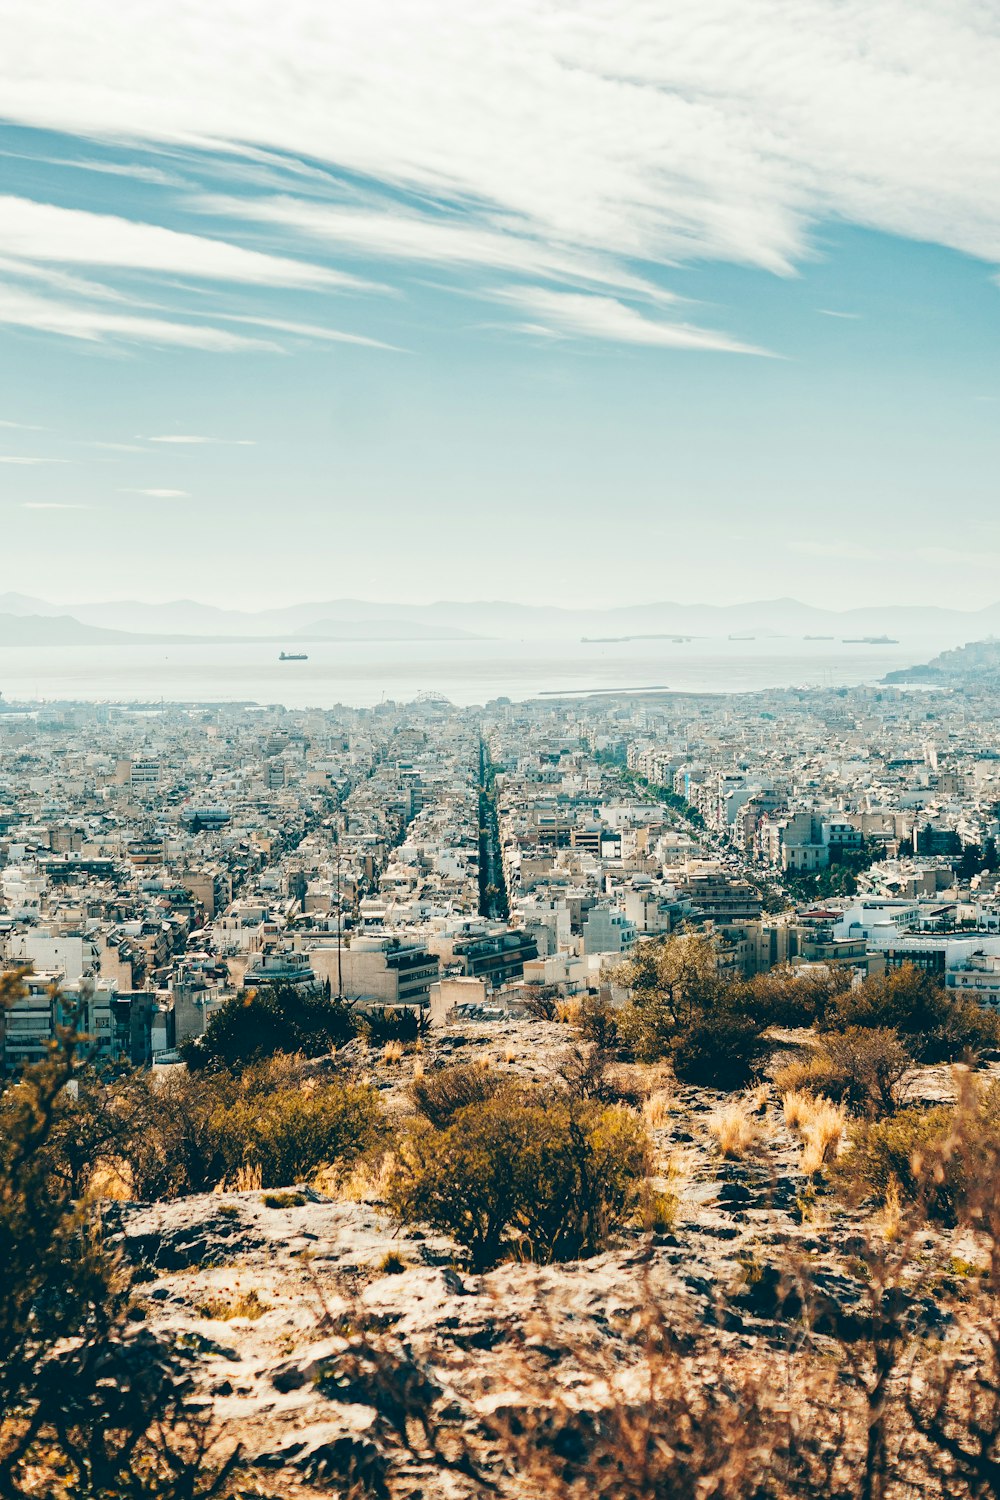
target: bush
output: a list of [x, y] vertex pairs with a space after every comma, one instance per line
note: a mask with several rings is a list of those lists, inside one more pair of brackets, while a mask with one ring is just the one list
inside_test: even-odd
[[371, 1047], [380, 1047], [390, 1044], [405, 1045], [415, 1043], [427, 1029], [427, 1019], [412, 1008], [396, 1009], [385, 1008], [367, 1011], [358, 1017], [358, 1027]]
[[226, 1178], [230, 1178], [242, 1168], [259, 1168], [261, 1188], [281, 1187], [312, 1177], [319, 1169], [335, 1164], [349, 1164], [375, 1143], [379, 1135], [381, 1118], [377, 1097], [370, 1086], [339, 1084], [324, 1084], [310, 1089], [290, 1089], [260, 1098], [242, 1096], [213, 1116]]
[[311, 1057], [327, 1053], [357, 1034], [357, 1022], [349, 1007], [320, 993], [286, 985], [242, 992], [224, 1003], [210, 1021], [203, 1037], [182, 1045], [181, 1052], [190, 1069], [223, 1068], [233, 1072], [278, 1053], [299, 1054]]
[[464, 1064], [443, 1069], [414, 1079], [409, 1093], [418, 1111], [436, 1128], [442, 1129], [449, 1125], [458, 1112], [472, 1105], [484, 1103], [494, 1098], [510, 1081], [478, 1064]]
[[[955, 1123], [955, 1111], [946, 1105], [925, 1109], [911, 1106], [882, 1121], [858, 1123], [850, 1131], [850, 1148], [840, 1159], [838, 1170], [840, 1185], [847, 1192], [860, 1186], [877, 1195], [882, 1202], [896, 1190], [910, 1203], [921, 1202], [930, 1216], [954, 1223], [967, 1188], [964, 1157], [944, 1150]], [[932, 1161], [939, 1170], [926, 1170]]]
[[742, 1003], [763, 1024], [769, 1026], [796, 1027], [808, 1026], [821, 1019], [829, 1005], [850, 983], [849, 973], [834, 969], [827, 974], [797, 970], [787, 965], [782, 965], [754, 977], [743, 988]]
[[745, 1011], [726, 1004], [711, 1006], [675, 1033], [670, 1042], [670, 1052], [676, 1077], [683, 1082], [729, 1090], [742, 1089], [761, 1072], [771, 1050], [760, 1021]]
[[588, 996], [581, 1001], [579, 1023], [582, 1035], [602, 1051], [614, 1051], [621, 1043], [618, 1020], [618, 1011], [607, 1000]]
[[898, 1106], [901, 1087], [912, 1066], [912, 1054], [893, 1029], [850, 1027], [839, 1033], [835, 1032], [824, 1034], [815, 1053], [807, 1058], [788, 1064], [776, 1073], [774, 1083], [780, 1093], [806, 1092], [844, 1103], [853, 1115], [875, 1117], [892, 1113]]
[[853, 1027], [892, 1028], [905, 1040], [918, 1061], [929, 1063], [953, 1060], [996, 1045], [1000, 1036], [1000, 1020], [973, 1002], [952, 996], [931, 976], [910, 963], [883, 975], [871, 976], [859, 986], [840, 993], [827, 1012], [826, 1026], [835, 1031]]
[[[76, 1076], [81, 1039], [71, 1026], [61, 1028], [45, 1062], [29, 1067], [0, 1100], [0, 1492], [9, 1500], [46, 1496], [77, 1500], [200, 1500], [222, 1494], [236, 1457], [216, 1468], [209, 1460], [210, 1437], [203, 1420], [186, 1401], [187, 1377], [180, 1352], [135, 1329], [129, 1319], [131, 1286], [119, 1260], [104, 1246], [94, 1204], [75, 1195], [72, 1170], [61, 1170], [56, 1135], [66, 1119], [67, 1086]], [[18, 976], [0, 975], [0, 1009], [18, 998]]]
[[418, 1123], [402, 1147], [388, 1194], [394, 1211], [405, 1221], [422, 1221], [453, 1236], [468, 1252], [473, 1269], [483, 1271], [510, 1254], [544, 1263], [587, 1256], [604, 1248], [613, 1233], [634, 1216], [642, 1200], [649, 1144], [640, 1121], [627, 1109], [583, 1104], [558, 1095], [540, 1104], [522, 1091], [508, 1089], [492, 1098], [458, 1110], [445, 1128], [437, 1130], [428, 1122]]

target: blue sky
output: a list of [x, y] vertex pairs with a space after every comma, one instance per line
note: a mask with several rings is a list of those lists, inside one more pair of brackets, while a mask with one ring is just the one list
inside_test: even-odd
[[62, 0], [7, 1], [9, 49], [0, 70], [0, 586], [59, 600], [193, 597], [240, 606], [349, 595], [392, 601], [497, 597], [567, 604], [661, 599], [724, 602], [789, 594], [832, 606], [919, 599], [972, 608], [1000, 598], [1000, 101], [1000, 19], [973, 0], [856, 5], [838, 0], [606, 0], [370, 3], [288, 0], [279, 29], [263, 0], [204, 7], [189, 0], [153, 0], [142, 12], [99, 0], [79, 14]]

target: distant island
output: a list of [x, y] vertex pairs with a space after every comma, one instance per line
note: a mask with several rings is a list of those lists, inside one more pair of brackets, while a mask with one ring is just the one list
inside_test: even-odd
[[895, 670], [887, 674], [882, 680], [887, 684], [939, 684], [943, 686], [979, 686], [996, 685], [1000, 678], [1000, 639], [991, 637], [984, 640], [968, 643], [964, 646], [943, 652], [929, 662]]

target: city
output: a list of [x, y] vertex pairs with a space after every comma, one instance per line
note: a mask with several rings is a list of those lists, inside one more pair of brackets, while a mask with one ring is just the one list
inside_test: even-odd
[[617, 969], [636, 943], [684, 930], [710, 934], [720, 970], [748, 978], [779, 965], [838, 967], [860, 976], [915, 963], [990, 1008], [1000, 1006], [1000, 738], [988, 701], [947, 691], [870, 689], [503, 703], [463, 711], [436, 697], [369, 710], [296, 711], [230, 706], [133, 710], [126, 706], [7, 707], [0, 717], [0, 960], [7, 969], [29, 969], [28, 993], [0, 1021], [4, 1070], [43, 1059], [68, 1002], [78, 1006], [102, 1058], [134, 1064], [167, 1064], [237, 991], [278, 984], [324, 987], [360, 1009], [405, 1010], [432, 1026], [452, 1015], [517, 1014], [534, 986], [565, 998], [612, 993]]

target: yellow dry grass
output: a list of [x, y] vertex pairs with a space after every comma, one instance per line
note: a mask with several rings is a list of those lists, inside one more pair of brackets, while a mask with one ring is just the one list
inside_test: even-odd
[[893, 1242], [898, 1239], [903, 1226], [904, 1212], [898, 1179], [893, 1174], [888, 1181], [883, 1204], [876, 1221], [879, 1232], [887, 1242]]
[[661, 1128], [668, 1122], [672, 1098], [670, 1090], [662, 1088], [653, 1091], [645, 1100], [642, 1107], [642, 1117], [648, 1129]]
[[398, 1040], [390, 1040], [384, 1044], [382, 1055], [382, 1059], [385, 1064], [395, 1064], [400, 1062], [404, 1055], [404, 1047], [402, 1042]]
[[741, 1159], [758, 1141], [760, 1132], [757, 1121], [749, 1115], [744, 1104], [740, 1102], [735, 1102], [716, 1111], [709, 1119], [708, 1130], [717, 1143], [723, 1157], [732, 1160]]
[[215, 1321], [227, 1321], [237, 1318], [258, 1319], [266, 1312], [270, 1310], [270, 1305], [262, 1300], [256, 1290], [252, 1288], [249, 1292], [240, 1292], [230, 1299], [224, 1296], [213, 1296], [197, 1306], [196, 1311], [199, 1317]]
[[317, 1190], [339, 1201], [354, 1202], [379, 1201], [384, 1200], [395, 1159], [391, 1152], [385, 1152], [380, 1156], [362, 1160], [348, 1170], [332, 1166], [321, 1169], [312, 1181]]
[[785, 1123], [791, 1130], [800, 1131], [803, 1124], [811, 1115], [815, 1104], [815, 1096], [802, 1090], [793, 1090], [784, 1094], [782, 1101], [783, 1115]]
[[830, 1100], [820, 1097], [812, 1101], [812, 1111], [803, 1119], [799, 1128], [803, 1143], [802, 1168], [805, 1173], [811, 1174], [820, 1170], [838, 1154], [846, 1125], [846, 1111], [844, 1105], [835, 1105]]
[[243, 1165], [238, 1169], [232, 1182], [228, 1186], [235, 1191], [258, 1191], [262, 1186], [262, 1171], [259, 1164]]

